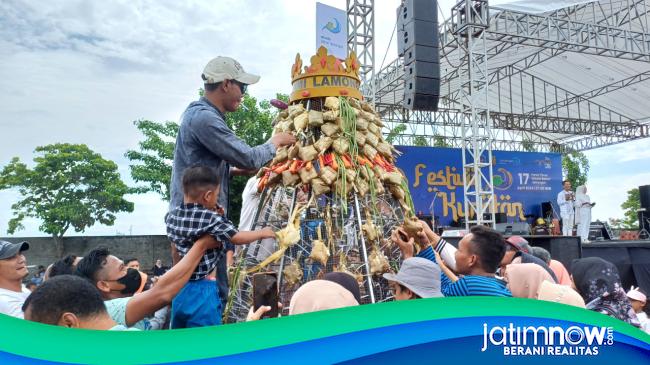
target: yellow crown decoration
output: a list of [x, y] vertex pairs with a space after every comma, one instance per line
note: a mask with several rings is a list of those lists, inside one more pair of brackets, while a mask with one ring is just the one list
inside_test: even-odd
[[349, 96], [360, 100], [364, 98], [359, 90], [360, 80], [358, 75], [359, 67], [359, 63], [354, 52], [353, 52], [343, 61], [332, 55], [328, 55], [328, 50], [322, 46], [317, 51], [316, 55], [310, 57], [311, 65], [302, 68], [302, 60], [297, 53], [296, 58], [291, 70], [292, 82], [292, 91], [290, 97], [291, 102], [298, 100], [309, 98], [333, 96]]

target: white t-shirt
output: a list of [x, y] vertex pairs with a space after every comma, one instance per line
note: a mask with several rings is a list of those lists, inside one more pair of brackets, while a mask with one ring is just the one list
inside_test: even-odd
[[238, 229], [247, 231], [251, 229], [254, 218], [260, 199], [260, 195], [257, 191], [257, 185], [260, 179], [254, 175], [248, 181], [242, 193], [242, 206], [240, 216], [240, 220]]
[[649, 334], [650, 334], [650, 321], [648, 318], [647, 314], [644, 312], [639, 312], [641, 313], [636, 313], [638, 319], [640, 323], [641, 324], [640, 329]]
[[31, 293], [28, 289], [22, 287], [22, 292], [17, 292], [13, 291], [2, 288], [0, 288], [0, 313], [4, 314], [18, 318], [23, 319], [24, 315], [22, 309], [22, 307], [26, 299]]
[[[255, 215], [260, 201], [261, 195], [257, 190], [257, 186], [260, 178], [253, 176], [248, 181], [242, 193], [242, 205], [238, 230], [251, 231], [251, 226], [254, 222]], [[274, 252], [275, 244], [275, 240], [271, 238], [269, 238], [259, 241], [253, 242], [248, 249], [247, 256], [261, 261], [265, 259]], [[246, 246], [238, 245], [236, 248], [236, 254]], [[252, 229], [260, 229], [260, 227], [255, 227]]]

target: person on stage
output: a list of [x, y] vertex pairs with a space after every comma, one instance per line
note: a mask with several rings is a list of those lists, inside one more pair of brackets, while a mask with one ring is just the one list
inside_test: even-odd
[[576, 190], [575, 208], [576, 216], [576, 222], [578, 226], [577, 231], [579, 237], [580, 235], [582, 243], [588, 242], [589, 231], [590, 227], [591, 219], [591, 210], [595, 203], [590, 202], [590, 197], [586, 194], [587, 190], [586, 185], [580, 185]]
[[575, 213], [574, 208], [575, 195], [571, 189], [571, 182], [568, 180], [563, 180], [563, 190], [558, 194], [557, 198], [557, 202], [560, 209], [560, 214], [562, 221], [562, 235], [567, 236], [572, 236], [572, 233], [574, 222]]

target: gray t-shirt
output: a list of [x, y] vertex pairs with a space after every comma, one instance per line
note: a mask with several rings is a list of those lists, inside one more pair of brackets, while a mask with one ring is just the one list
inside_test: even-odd
[[219, 200], [219, 204], [226, 209], [229, 187], [230, 165], [244, 169], [257, 169], [263, 166], [275, 156], [275, 147], [272, 143], [268, 142], [256, 147], [251, 147], [241, 140], [235, 134], [227, 125], [223, 113], [219, 110], [204, 97], [199, 100], [191, 103], [182, 115], [179, 132], [176, 140], [170, 192], [171, 196], [169, 211], [183, 203], [182, 180], [182, 174], [186, 168], [198, 165], [211, 166], [218, 169], [222, 179]]

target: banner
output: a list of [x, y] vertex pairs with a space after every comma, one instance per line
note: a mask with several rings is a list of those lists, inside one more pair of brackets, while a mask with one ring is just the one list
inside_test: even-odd
[[[493, 151], [493, 178], [496, 207], [496, 212], [506, 214], [508, 222], [525, 221], [528, 214], [533, 214], [536, 218], [541, 216], [540, 203], [548, 201], [555, 202], [557, 193], [561, 190], [562, 168], [560, 154], [549, 153], [500, 151]], [[464, 207], [462, 158], [461, 149], [426, 147], [396, 146], [404, 154], [397, 158], [396, 164], [404, 173], [407, 178], [417, 214], [431, 215], [438, 216], [440, 225], [449, 225], [465, 216]]]
[[155, 331], [103, 331], [83, 330], [39, 324], [0, 315], [0, 364], [53, 364], [60, 363], [105, 364], [328, 364], [339, 363], [362, 364], [505, 364], [617, 364], [623, 362], [631, 364], [646, 364], [650, 362], [650, 336], [622, 321], [591, 311], [566, 305], [530, 299], [487, 297], [455, 297], [411, 300], [350, 307], [245, 323], [179, 330]]
[[326, 47], [329, 53], [340, 59], [345, 59], [347, 56], [347, 14], [345, 10], [336, 8], [320, 3], [316, 3], [316, 50], [321, 46]]

